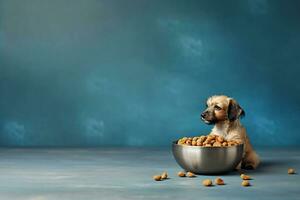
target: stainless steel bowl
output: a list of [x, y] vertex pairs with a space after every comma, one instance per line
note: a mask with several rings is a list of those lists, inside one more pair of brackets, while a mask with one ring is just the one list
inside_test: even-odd
[[238, 165], [242, 158], [243, 154], [243, 144], [226, 147], [202, 147], [198, 146], [178, 145], [176, 140], [172, 145], [173, 156], [179, 165], [184, 169], [191, 172], [198, 174], [218, 174], [227, 173], [231, 171]]

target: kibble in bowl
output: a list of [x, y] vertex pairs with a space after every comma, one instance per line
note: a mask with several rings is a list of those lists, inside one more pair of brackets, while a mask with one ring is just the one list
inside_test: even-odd
[[172, 147], [173, 155], [175, 159], [180, 166], [187, 171], [197, 174], [223, 174], [231, 171], [238, 165], [242, 158], [243, 152], [243, 145], [235, 141], [228, 141], [221, 137], [216, 136], [212, 135], [207, 136], [189, 137], [185, 137], [173, 142]]
[[237, 141], [231, 140], [225, 140], [222, 136], [212, 135], [207, 135], [209, 136], [204, 136], [188, 137], [184, 137], [178, 140], [177, 143], [177, 144], [182, 145], [194, 146], [211, 147], [225, 147], [237, 145], [241, 144]]

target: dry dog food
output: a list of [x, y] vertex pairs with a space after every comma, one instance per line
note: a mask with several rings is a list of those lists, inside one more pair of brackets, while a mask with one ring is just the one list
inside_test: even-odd
[[161, 176], [161, 179], [167, 179], [168, 177], [168, 176], [167, 172], [163, 172]]
[[220, 147], [231, 146], [240, 144], [239, 142], [231, 140], [229, 141], [225, 140], [222, 136], [212, 135], [207, 135], [207, 136], [189, 137], [184, 137], [178, 140], [177, 144], [184, 145], [195, 146], [212, 147]]
[[192, 178], [197, 176], [195, 174], [191, 172], [187, 172], [186, 176]]
[[153, 179], [156, 181], [161, 181], [162, 179], [161, 175], [156, 175], [152, 177], [154, 178]]
[[180, 171], [179, 173], [178, 171], [178, 176], [181, 177], [185, 177], [186, 176], [185, 172]]
[[246, 187], [250, 186], [250, 182], [247, 180], [243, 180], [241, 184], [242, 186]]
[[296, 169], [290, 168], [288, 170], [288, 174], [295, 174], [296, 173], [295, 170]]
[[207, 187], [212, 186], [212, 181], [210, 179], [206, 179], [204, 180], [203, 180], [202, 184]]
[[164, 172], [160, 175], [154, 175], [153, 178], [155, 181], [161, 181], [168, 178], [168, 176], [167, 172]]
[[251, 180], [251, 177], [247, 175], [243, 174], [241, 174], [240, 177], [244, 180]]
[[224, 183], [223, 179], [219, 178], [216, 178], [215, 180], [215, 184], [218, 185], [224, 185]]

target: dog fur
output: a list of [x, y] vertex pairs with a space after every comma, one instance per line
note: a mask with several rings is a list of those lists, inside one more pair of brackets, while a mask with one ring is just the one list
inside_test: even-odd
[[234, 99], [224, 95], [214, 95], [216, 96], [209, 97], [207, 101], [207, 107], [205, 111], [201, 114], [201, 118], [205, 123], [210, 124], [215, 124], [210, 134], [222, 136], [227, 140], [235, 140], [239, 142], [244, 143], [244, 152], [243, 157], [241, 163], [237, 167], [237, 169], [243, 168], [248, 169], [256, 169], [260, 162], [259, 157], [253, 149], [251, 145], [245, 129], [240, 122], [240, 118], [244, 116], [245, 114], [244, 110], [240, 106]]

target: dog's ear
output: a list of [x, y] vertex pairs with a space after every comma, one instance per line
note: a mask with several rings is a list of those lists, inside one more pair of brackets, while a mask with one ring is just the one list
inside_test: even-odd
[[233, 121], [241, 117], [244, 117], [245, 116], [245, 112], [240, 106], [234, 99], [230, 98], [229, 100], [228, 111], [228, 119], [231, 121]]

